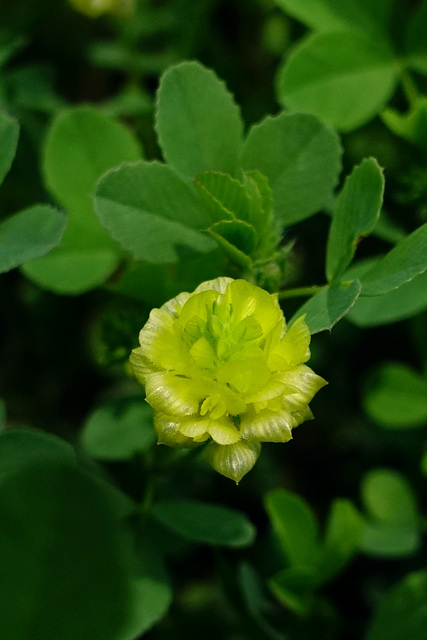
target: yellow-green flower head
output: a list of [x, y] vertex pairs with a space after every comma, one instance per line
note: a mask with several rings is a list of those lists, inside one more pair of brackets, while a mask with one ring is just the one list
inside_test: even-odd
[[151, 313], [139, 336], [140, 346], [131, 353], [130, 361], [134, 374], [145, 387], [147, 400], [154, 410], [154, 421], [159, 443], [175, 447], [191, 447], [209, 441], [206, 451], [207, 460], [216, 471], [238, 482], [253, 467], [259, 455], [261, 442], [286, 442], [292, 438], [291, 429], [313, 417], [308, 405], [315, 394], [326, 382], [304, 364], [309, 358], [310, 332], [303, 318], [299, 319], [288, 329], [276, 296], [243, 280], [221, 277], [201, 284], [193, 293], [182, 293]]
[[104, 14], [110, 14], [122, 17], [130, 17], [134, 12], [135, 4], [135, 0], [69, 0], [71, 4], [78, 11], [89, 17], [94, 18]]

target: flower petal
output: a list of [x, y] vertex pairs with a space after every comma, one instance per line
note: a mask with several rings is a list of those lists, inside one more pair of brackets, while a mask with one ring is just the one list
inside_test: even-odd
[[130, 365], [133, 373], [140, 384], [145, 385], [146, 375], [154, 372], [158, 369], [145, 357], [143, 350], [139, 347], [132, 351], [129, 360]]
[[158, 444], [166, 445], [175, 448], [191, 448], [198, 445], [199, 443], [193, 441], [193, 438], [187, 437], [180, 432], [180, 426], [182, 421], [174, 416], [169, 415], [159, 412], [155, 412], [153, 421], [154, 427], [158, 436]]
[[271, 350], [268, 363], [272, 370], [282, 369], [286, 369], [291, 366], [295, 366], [305, 362], [310, 358], [310, 351], [309, 346], [311, 338], [310, 332], [305, 320], [305, 316], [301, 316], [295, 321], [291, 327], [282, 338], [277, 346]]
[[255, 439], [261, 442], [271, 442], [284, 443], [288, 441], [292, 438], [291, 429], [299, 424], [297, 419], [291, 412], [281, 411], [276, 412], [266, 409], [257, 413], [253, 410], [242, 417], [241, 424], [241, 429], [242, 437], [249, 440]]
[[238, 483], [243, 477], [247, 473], [252, 469], [260, 453], [261, 448], [259, 442], [249, 442], [245, 440], [241, 440], [235, 444], [225, 445], [220, 445], [214, 442], [210, 443], [206, 448], [204, 453], [208, 462], [216, 471]]
[[171, 372], [155, 372], [146, 376], [145, 388], [147, 401], [154, 409], [170, 415], [181, 416], [196, 414], [198, 412], [200, 397], [200, 391], [191, 378], [178, 376]]
[[284, 405], [286, 409], [299, 410], [308, 404], [319, 390], [328, 383], [325, 380], [313, 372], [310, 368], [305, 365], [300, 365], [290, 370], [285, 372], [280, 375], [280, 379], [285, 386], [284, 393]]

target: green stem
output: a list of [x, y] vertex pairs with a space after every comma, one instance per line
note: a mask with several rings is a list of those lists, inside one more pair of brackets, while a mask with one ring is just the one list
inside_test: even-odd
[[410, 73], [406, 69], [402, 69], [400, 78], [400, 82], [404, 93], [407, 100], [410, 108], [414, 107], [419, 98], [419, 93], [416, 85]]
[[328, 287], [328, 285], [312, 285], [314, 286], [301, 287], [284, 290], [279, 292], [279, 299], [282, 299], [298, 297], [307, 297], [311, 296]]

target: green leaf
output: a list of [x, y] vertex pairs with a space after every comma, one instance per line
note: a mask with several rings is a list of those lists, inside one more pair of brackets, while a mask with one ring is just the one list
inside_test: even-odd
[[363, 327], [376, 326], [390, 323], [409, 318], [417, 314], [427, 308], [427, 270], [424, 273], [414, 278], [405, 284], [385, 295], [369, 297], [365, 296], [360, 296], [353, 308], [349, 311], [348, 319], [358, 326]]
[[405, 61], [407, 65], [423, 75], [427, 74], [427, 45], [425, 35], [427, 27], [427, 1], [424, 0], [418, 4], [416, 11], [413, 14], [407, 26], [405, 37], [406, 52]]
[[45, 464], [55, 462], [68, 463], [71, 465], [76, 464], [76, 458], [74, 450], [70, 444], [54, 435], [39, 430], [17, 429], [0, 432], [0, 481], [5, 475], [9, 475], [24, 468], [30, 463], [36, 463]]
[[361, 277], [362, 288], [362, 295], [370, 296], [381, 295], [396, 289], [420, 274], [427, 270], [427, 222], [400, 242], [388, 253], [371, 268], [366, 274]]
[[384, 363], [375, 369], [368, 377], [364, 385], [363, 401], [365, 410], [371, 419], [381, 426], [388, 428], [406, 429], [422, 426], [427, 423], [427, 378], [423, 377], [404, 364], [394, 363]]
[[401, 640], [407, 638], [411, 640], [425, 640], [427, 624], [427, 609], [426, 605], [427, 595], [427, 570], [407, 574], [402, 580], [389, 590], [380, 603], [367, 632], [366, 640]]
[[14, 215], [0, 223], [0, 272], [8, 271], [24, 263], [44, 255], [59, 243], [66, 227], [66, 218], [64, 214], [47, 205], [35, 205]]
[[269, 516], [273, 529], [277, 537], [285, 557], [290, 564], [297, 567], [304, 567], [309, 569], [316, 565], [318, 550], [318, 526], [314, 515], [308, 504], [299, 496], [284, 489], [275, 489], [268, 493], [265, 500], [265, 507]]
[[43, 166], [46, 183], [51, 192], [69, 213], [68, 225], [60, 246], [46, 256], [25, 266], [24, 273], [41, 286], [59, 293], [76, 294], [92, 289], [106, 280], [118, 266], [121, 257], [120, 250], [101, 226], [94, 212], [92, 197], [97, 180], [108, 170], [123, 162], [137, 160], [141, 154], [140, 145], [125, 127], [90, 107], [76, 107], [61, 113], [53, 123], [48, 135], [44, 151]]
[[201, 172], [215, 170], [235, 175], [238, 170], [242, 139], [243, 125], [238, 108], [225, 86], [212, 71], [195, 62], [183, 62], [168, 69], [161, 80], [158, 92], [156, 121], [160, 144], [167, 162], [183, 174], [192, 177]]
[[396, 472], [388, 469], [376, 469], [365, 475], [362, 484], [362, 499], [369, 514], [365, 522], [361, 544], [361, 548], [366, 554], [382, 557], [390, 557], [407, 555], [415, 552], [420, 544], [420, 536], [417, 521], [417, 509], [411, 488], [404, 478]]
[[276, 597], [289, 609], [298, 615], [305, 616], [309, 611], [312, 605], [314, 592], [317, 585], [317, 576], [315, 572], [310, 570], [303, 566], [293, 566], [279, 572], [271, 578], [268, 582], [269, 587]]
[[95, 200], [96, 210], [101, 222], [118, 242], [138, 260], [143, 260], [157, 264], [172, 262], [177, 262], [186, 257], [193, 257], [195, 252], [204, 253], [212, 250], [215, 246], [214, 241], [203, 231], [209, 224], [209, 218], [205, 212], [195, 187], [190, 181], [180, 176], [172, 167], [156, 162], [141, 162], [123, 166], [106, 174], [98, 184]]
[[246, 606], [250, 615], [254, 621], [271, 640], [286, 640], [286, 636], [272, 627], [267, 618], [266, 613], [273, 608], [271, 604], [264, 593], [264, 582], [252, 566], [247, 561], [240, 564], [238, 572], [238, 580]]
[[147, 450], [155, 443], [156, 437], [152, 422], [152, 409], [142, 398], [126, 398], [109, 402], [96, 409], [86, 420], [81, 436], [81, 443], [85, 451], [90, 455], [96, 458], [106, 460], [124, 460], [130, 458], [136, 454]]
[[369, 0], [333, 0], [297, 0], [276, 0], [274, 1], [290, 15], [315, 30], [322, 31], [332, 31], [350, 28], [373, 33], [382, 32], [389, 16], [391, 0], [377, 0], [373, 2]]
[[252, 126], [243, 148], [242, 165], [247, 170], [258, 170], [267, 177], [273, 195], [275, 216], [279, 223], [287, 226], [309, 217], [326, 205], [336, 184], [340, 167], [341, 148], [336, 134], [311, 115], [282, 113], [276, 117], [268, 117], [258, 125]]
[[16, 120], [0, 110], [0, 184], [2, 183], [11, 166], [12, 162], [14, 158], [17, 146], [19, 134], [19, 126]]
[[361, 283], [357, 280], [339, 283], [321, 290], [300, 307], [290, 321], [291, 325], [299, 316], [306, 315], [306, 321], [310, 329], [311, 335], [326, 330], [331, 330], [334, 325], [348, 313], [355, 303], [359, 296], [361, 291]]
[[354, 256], [358, 242], [364, 237], [371, 233], [379, 217], [382, 202], [384, 187], [384, 180], [382, 171], [374, 158], [363, 160], [361, 164], [357, 166], [347, 178], [343, 188], [338, 197], [329, 233], [327, 248], [326, 275], [329, 281], [335, 280], [341, 276], [352, 260]]
[[103, 238], [105, 234], [101, 228], [93, 210], [92, 196], [97, 182], [106, 171], [124, 162], [135, 161], [141, 157], [141, 145], [123, 125], [90, 107], [83, 106], [69, 109], [61, 113], [54, 121], [48, 133], [44, 151], [43, 167], [46, 183], [49, 189], [65, 209], [75, 216], [86, 231]]
[[218, 172], [210, 171], [199, 174], [195, 177], [194, 182], [208, 209], [211, 217], [214, 222], [219, 222], [225, 220], [232, 220], [236, 218], [250, 222], [250, 198], [243, 184], [229, 175]]
[[[257, 240], [255, 230], [253, 226], [241, 220], [224, 220], [214, 224], [209, 228], [209, 232], [217, 239], [223, 248], [228, 249], [231, 256], [239, 263], [241, 262], [241, 254], [244, 255], [243, 265], [247, 265], [248, 261], [248, 257], [252, 254], [255, 248]], [[234, 251], [234, 249], [237, 249], [239, 256]]]
[[39, 461], [3, 478], [0, 482], [0, 549], [1, 559], [0, 586], [1, 590], [0, 615], [3, 640], [69, 640], [70, 638], [116, 640], [127, 617], [129, 586], [128, 559], [129, 550], [127, 542], [119, 528], [109, 501], [105, 494], [91, 478], [69, 465]]
[[162, 545], [164, 541], [162, 537], [158, 535], [154, 539], [151, 523], [148, 518], [144, 517], [142, 524], [143, 529], [136, 542], [135, 574], [132, 581], [129, 602], [130, 613], [124, 628], [116, 640], [134, 640], [139, 637], [165, 616], [172, 601], [173, 596], [169, 578], [166, 570]]
[[388, 128], [395, 134], [401, 137], [411, 143], [423, 149], [427, 148], [427, 97], [419, 97], [416, 101], [411, 110], [404, 114], [402, 114], [394, 109], [388, 108], [382, 112], [381, 117]]
[[277, 82], [278, 99], [283, 106], [293, 110], [312, 113], [328, 124], [344, 132], [350, 131], [364, 124], [373, 118], [383, 107], [395, 90], [399, 72], [393, 54], [386, 45], [377, 40], [371, 39], [361, 33], [349, 30], [331, 33], [317, 33], [306, 39], [301, 45], [297, 46], [279, 71]]
[[196, 542], [222, 546], [238, 547], [250, 545], [253, 541], [256, 533], [253, 525], [242, 513], [227, 507], [181, 500], [160, 502], [151, 509], [152, 515], [165, 526], [187, 539]]
[[320, 552], [319, 568], [318, 568], [320, 579], [323, 583], [328, 580], [339, 572], [352, 558], [356, 553], [360, 545], [362, 534], [363, 521], [358, 511], [350, 501], [345, 499], [335, 499], [333, 503], [329, 514], [326, 533], [324, 542]]

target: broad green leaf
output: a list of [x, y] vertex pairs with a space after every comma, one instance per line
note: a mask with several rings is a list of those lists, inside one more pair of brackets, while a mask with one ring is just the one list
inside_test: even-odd
[[152, 422], [152, 411], [148, 404], [141, 398], [126, 398], [109, 402], [95, 410], [86, 421], [81, 436], [81, 443], [85, 451], [95, 458], [107, 460], [125, 460], [140, 452], [145, 451], [157, 441]]
[[407, 555], [415, 552], [420, 544], [420, 535], [417, 522], [417, 509], [411, 488], [404, 478], [396, 472], [388, 469], [376, 469], [365, 475], [362, 484], [362, 498], [368, 513], [364, 526], [361, 544], [361, 548], [366, 554], [382, 557], [391, 557]]
[[335, 133], [311, 115], [282, 113], [276, 117], [268, 117], [259, 124], [252, 127], [244, 144], [242, 159], [242, 166], [248, 171], [258, 169], [268, 180], [273, 195], [275, 219], [283, 226], [288, 226], [309, 217], [324, 207], [329, 200], [337, 181], [340, 168], [341, 149], [338, 138]]
[[384, 187], [384, 180], [382, 172], [374, 158], [363, 160], [361, 164], [357, 166], [347, 178], [343, 188], [338, 197], [330, 229], [327, 246], [326, 276], [330, 282], [340, 277], [353, 259], [359, 240], [371, 233], [379, 217], [382, 202]]
[[100, 220], [114, 239], [137, 260], [143, 260], [157, 264], [176, 262], [195, 253], [206, 253], [215, 247], [214, 241], [203, 231], [209, 224], [209, 218], [205, 212], [195, 186], [188, 180], [179, 175], [172, 167], [156, 162], [142, 162], [124, 165], [106, 174], [98, 184], [95, 199], [96, 210]]
[[106, 171], [124, 162], [137, 161], [141, 156], [141, 146], [129, 130], [119, 123], [91, 107], [84, 106], [69, 109], [61, 113], [54, 121], [48, 133], [44, 150], [43, 167], [46, 184], [49, 189], [65, 209], [69, 211], [80, 223], [86, 232], [101, 238], [105, 237], [105, 233], [100, 226], [93, 210], [92, 196], [97, 182]]
[[[415, 145], [424, 149], [427, 148], [427, 97], [419, 97], [409, 112], [403, 114], [391, 108], [387, 108], [382, 112], [381, 117], [388, 128], [395, 134]], [[427, 59], [427, 48], [426, 50], [426, 61]]]
[[427, 571], [419, 571], [407, 575], [398, 583], [386, 593], [372, 619], [365, 640], [400, 640], [404, 639], [417, 640], [425, 640], [427, 624]]
[[335, 499], [333, 503], [329, 514], [325, 538], [320, 553], [319, 567], [318, 568], [320, 580], [323, 582], [328, 580], [341, 570], [352, 558], [359, 548], [362, 535], [363, 520], [358, 511], [350, 501], [345, 499]]
[[386, 324], [409, 318], [419, 313], [427, 308], [427, 270], [424, 273], [414, 278], [400, 287], [384, 295], [368, 297], [363, 295], [359, 297], [354, 306], [350, 311], [348, 317], [350, 321], [358, 326], [364, 327], [375, 326]]
[[234, 175], [238, 171], [242, 139], [243, 125], [238, 108], [223, 82], [219, 80], [212, 70], [207, 69], [197, 62], [183, 62], [168, 69], [161, 80], [157, 96], [157, 111], [156, 118], [159, 140], [166, 160], [184, 175], [192, 177], [204, 171], [221, 171]]
[[125, 127], [90, 107], [75, 107], [60, 114], [54, 121], [48, 134], [44, 150], [43, 167], [46, 184], [51, 192], [69, 213], [68, 225], [60, 246], [46, 256], [26, 265], [24, 271], [33, 280], [41, 286], [59, 293], [76, 294], [92, 289], [106, 280], [116, 269], [121, 258], [120, 250], [99, 223], [94, 211], [92, 198], [97, 180], [108, 170], [124, 162], [137, 160], [141, 154], [140, 145]]
[[420, 274], [427, 270], [427, 222], [399, 243], [370, 269], [366, 274], [361, 277], [362, 288], [362, 295], [371, 296], [382, 295], [396, 289]]
[[333, 31], [351, 28], [375, 34], [383, 31], [390, 12], [391, 0], [377, 0], [373, 2], [369, 0], [303, 0], [274, 0], [282, 8], [290, 15], [316, 30], [321, 31]]
[[4, 272], [44, 255], [59, 243], [66, 227], [66, 218], [64, 214], [47, 205], [35, 205], [27, 209], [15, 214], [0, 223], [0, 272]]
[[253, 541], [256, 533], [253, 524], [241, 513], [233, 509], [223, 506], [180, 500], [160, 502], [152, 507], [151, 512], [154, 517], [165, 526], [189, 540], [196, 542], [222, 546], [238, 547], [250, 545]]
[[21, 269], [28, 277], [41, 287], [59, 294], [75, 295], [83, 293], [100, 285], [115, 271], [119, 263], [119, 256], [116, 249], [107, 247], [80, 248], [77, 240], [74, 246], [64, 246], [56, 247], [47, 255], [25, 264]]
[[298, 615], [305, 616], [312, 606], [314, 592], [317, 585], [317, 575], [315, 571], [311, 571], [303, 566], [292, 566], [277, 573], [268, 581], [268, 585], [277, 598], [289, 609]]
[[363, 400], [365, 412], [381, 427], [403, 429], [422, 426], [427, 423], [427, 378], [420, 375], [406, 365], [397, 363], [384, 363], [369, 375], [364, 386]]
[[361, 283], [357, 280], [348, 282], [344, 282], [332, 285], [323, 289], [317, 293], [305, 303], [300, 308], [291, 319], [290, 324], [302, 315], [306, 315], [306, 321], [310, 329], [311, 335], [326, 330], [331, 330], [334, 325], [348, 313], [355, 303], [359, 296], [361, 291]]
[[344, 132], [350, 131], [368, 122], [381, 110], [394, 91], [398, 78], [399, 71], [393, 54], [386, 45], [355, 31], [340, 31], [331, 33], [318, 33], [311, 36], [295, 49], [286, 61], [279, 72], [277, 82], [277, 91], [279, 100], [283, 106], [293, 110], [312, 113], [328, 124]]
[[265, 500], [265, 507], [269, 516], [273, 529], [277, 537], [285, 557], [291, 566], [309, 568], [314, 566], [317, 561], [318, 549], [318, 526], [314, 515], [308, 504], [299, 496], [284, 489], [275, 489], [268, 493]]
[[0, 586], [2, 594], [0, 610], [2, 640], [67, 640], [71, 638], [117, 640], [120, 631], [128, 616], [129, 578], [127, 537], [121, 532], [108, 498], [89, 476], [66, 464], [39, 461], [2, 478], [0, 482], [0, 551], [1, 559]]
[[0, 184], [2, 183], [11, 166], [17, 147], [19, 132], [19, 126], [16, 120], [0, 110]]
[[406, 52], [405, 61], [407, 65], [423, 75], [427, 74], [427, 44], [425, 36], [427, 25], [427, 0], [422, 0], [417, 6], [416, 10], [413, 14], [407, 26], [405, 37]]
[[4, 475], [9, 475], [25, 467], [30, 463], [46, 463], [59, 462], [68, 463], [72, 465], [76, 463], [76, 458], [74, 450], [70, 444], [54, 435], [39, 430], [19, 429], [11, 429], [0, 433], [0, 482]]

